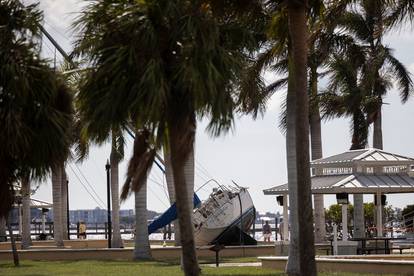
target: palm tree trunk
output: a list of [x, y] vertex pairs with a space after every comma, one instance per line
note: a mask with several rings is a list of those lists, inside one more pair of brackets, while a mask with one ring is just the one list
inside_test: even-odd
[[21, 245], [22, 249], [28, 249], [31, 245], [32, 243], [30, 230], [31, 232], [31, 226], [30, 205], [30, 182], [29, 175], [22, 177], [21, 183], [22, 203], [22, 241]]
[[[320, 159], [323, 155], [322, 148], [321, 123], [321, 120], [318, 102], [312, 101], [310, 112], [310, 120], [311, 142], [311, 146], [312, 160]], [[314, 197], [315, 231], [315, 242], [321, 242], [325, 241], [326, 235], [325, 221], [324, 198], [324, 194], [315, 194]], [[316, 66], [312, 66], [310, 76], [310, 94], [312, 99], [316, 99], [318, 92], [318, 78]]]
[[6, 221], [4, 217], [0, 216], [0, 242], [5, 241], [6, 239]]
[[67, 176], [64, 165], [63, 165], [61, 169], [62, 169], [61, 191], [62, 207], [62, 231], [63, 239], [68, 239], [68, 225], [67, 221], [68, 217], [67, 213], [68, 199], [68, 189]]
[[[186, 181], [189, 206], [192, 211], [193, 209], [194, 183], [195, 173], [195, 155], [194, 150], [192, 150], [184, 166], [185, 175]], [[175, 196], [174, 181], [171, 163], [170, 154], [166, 151], [165, 158], [165, 172], [167, 184], [168, 192], [170, 200], [170, 204], [173, 204], [175, 201]], [[175, 245], [181, 245], [180, 241], [179, 228], [179, 224], [178, 220], [174, 221], [175, 241]]]
[[[165, 172], [165, 174], [167, 185], [168, 193], [171, 206], [175, 201], [175, 197], [174, 180], [172, 167], [171, 162], [171, 156], [167, 149], [164, 149]], [[174, 230], [174, 237], [175, 245], [177, 246], [181, 245], [180, 240], [179, 228], [179, 224], [178, 219], [173, 222]]]
[[62, 166], [58, 166], [52, 169], [52, 183], [53, 205], [53, 217], [54, 229], [53, 233], [55, 242], [58, 247], [63, 247], [64, 243], [63, 242], [62, 219], [62, 200], [61, 196], [62, 194], [61, 190], [62, 186], [61, 184], [62, 178]]
[[383, 144], [382, 125], [382, 111], [381, 106], [378, 111], [376, 120], [374, 121], [373, 140], [373, 147], [379, 149], [383, 149]]
[[112, 248], [122, 248], [123, 246], [120, 230], [120, 224], [119, 211], [120, 207], [119, 194], [119, 161], [118, 154], [116, 151], [116, 145], [113, 136], [111, 155], [110, 153], [111, 175], [111, 186], [112, 208], [112, 227], [113, 231], [112, 242]]
[[289, 189], [289, 195], [290, 201], [295, 204], [290, 206], [291, 212], [296, 213], [294, 217], [296, 221], [291, 223], [292, 235], [297, 235], [297, 245], [289, 248], [299, 252], [291, 252], [295, 254], [295, 261], [298, 261], [298, 267], [293, 268], [293, 264], [288, 262], [287, 271], [288, 275], [304, 275], [311, 276], [316, 275], [315, 251], [314, 246], [308, 246], [314, 244], [313, 218], [311, 190], [309, 150], [309, 105], [307, 89], [307, 40], [308, 36], [307, 29], [307, 17], [306, 13], [307, 1], [288, 1], [289, 34], [291, 41], [291, 48], [292, 52], [289, 70], [289, 85], [292, 86], [290, 91], [291, 95], [295, 102], [295, 106], [288, 106], [288, 110], [294, 108], [294, 124], [289, 126], [295, 128], [295, 150], [296, 172], [288, 172], [291, 174], [296, 174], [296, 188], [291, 192]]
[[[287, 165], [288, 176], [289, 206], [289, 218], [288, 223], [290, 227], [289, 244], [289, 255], [286, 267], [286, 272], [292, 275], [299, 275], [300, 271], [299, 260], [299, 235], [298, 205], [297, 207], [298, 199], [297, 197], [298, 191], [296, 169], [296, 137], [295, 120], [296, 115], [295, 112], [296, 100], [293, 87], [294, 85], [293, 78], [289, 74], [287, 97], [286, 103], [287, 107], [287, 120], [286, 143]], [[289, 53], [289, 72], [291, 65], [292, 59]], [[285, 223], [288, 221], [284, 219]]]
[[10, 224], [9, 218], [5, 218], [7, 227], [9, 233], [12, 249], [13, 258], [14, 264], [15, 266], [19, 266], [19, 257], [18, 255], [16, 243], [13, 232], [12, 233], [12, 228]]
[[147, 215], [147, 183], [145, 183], [138, 192], [135, 192], [135, 239], [134, 256], [134, 260], [152, 259], [150, 245], [149, 241]]
[[360, 109], [354, 111], [353, 116], [353, 132], [351, 150], [364, 149], [367, 143], [368, 128], [367, 123], [367, 122], [364, 115]]
[[171, 160], [173, 171], [176, 202], [177, 210], [177, 215], [179, 220], [180, 236], [182, 247], [182, 258], [185, 275], [190, 276], [196, 276], [200, 274], [195, 247], [194, 232], [192, 221], [192, 214], [189, 199], [187, 181], [185, 169], [185, 165], [194, 149], [195, 131], [196, 127], [195, 115], [193, 114], [187, 117], [184, 116], [176, 120], [172, 119], [170, 123], [169, 138], [171, 153]]

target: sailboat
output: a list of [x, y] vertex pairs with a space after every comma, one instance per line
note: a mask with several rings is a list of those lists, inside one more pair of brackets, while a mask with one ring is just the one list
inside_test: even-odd
[[[219, 185], [219, 188], [214, 188], [213, 191], [205, 201], [201, 202], [195, 192], [193, 201], [195, 208], [192, 215], [194, 230], [195, 241], [197, 246], [201, 246], [218, 243], [228, 243], [229, 241], [224, 236], [229, 235], [231, 236], [237, 233], [236, 237], [232, 237], [237, 239], [236, 244], [244, 244], [245, 240], [249, 239], [246, 233], [254, 222], [255, 214], [255, 209], [250, 195], [247, 188], [238, 186], [234, 187], [230, 187]], [[177, 218], [176, 204], [174, 203], [170, 208], [148, 226], [149, 235], [154, 232], [170, 223]], [[220, 241], [221, 236], [227, 241]]]
[[254, 222], [255, 210], [252, 200], [247, 188], [236, 186], [238, 187], [231, 187], [222, 186], [213, 190], [208, 199], [201, 203], [201, 205], [193, 211], [193, 215], [194, 233], [196, 245], [206, 245], [215, 243], [218, 239], [221, 236], [231, 229], [236, 226], [244, 232], [248, 231]]

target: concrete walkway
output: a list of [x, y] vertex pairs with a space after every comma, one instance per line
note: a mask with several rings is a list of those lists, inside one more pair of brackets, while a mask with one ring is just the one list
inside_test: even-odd
[[[247, 262], [245, 263], [221, 263], [220, 262], [219, 267], [260, 267], [262, 266], [261, 262]], [[201, 266], [208, 267], [216, 267], [216, 266], [215, 262], [214, 264], [201, 264]]]

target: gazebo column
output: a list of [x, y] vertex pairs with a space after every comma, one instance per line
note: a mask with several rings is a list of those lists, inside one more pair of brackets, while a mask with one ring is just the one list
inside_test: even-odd
[[343, 233], [342, 240], [344, 241], [348, 240], [348, 223], [347, 225], [348, 217], [348, 204], [342, 204], [342, 235]]
[[315, 194], [313, 195], [314, 203], [314, 208], [315, 228], [315, 242], [321, 242], [325, 241], [326, 232], [325, 225], [325, 217], [324, 202], [324, 198], [323, 194]]
[[289, 239], [289, 223], [288, 206], [288, 196], [289, 195], [285, 194], [283, 196], [283, 234], [283, 239], [284, 241], [288, 241]]
[[356, 238], [360, 238], [365, 237], [365, 226], [364, 211], [363, 198], [363, 194], [355, 194], [353, 195], [354, 203], [354, 237]]
[[377, 230], [377, 235], [378, 237], [382, 237], [383, 235], [382, 215], [382, 207], [381, 192], [377, 192], [376, 197], [377, 204], [376, 206], [376, 210], [377, 226], [376, 224]]
[[42, 228], [42, 234], [45, 234], [46, 232], [46, 212], [42, 210], [42, 216], [41, 220]]

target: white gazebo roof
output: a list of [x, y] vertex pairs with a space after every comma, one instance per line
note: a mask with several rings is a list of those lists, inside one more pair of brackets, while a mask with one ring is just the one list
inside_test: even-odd
[[410, 162], [414, 162], [413, 158], [403, 156], [383, 151], [378, 149], [372, 148], [357, 150], [352, 150], [339, 154], [315, 160], [311, 162], [311, 165], [331, 164], [359, 162], [375, 162], [378, 164], [384, 162], [399, 162], [403, 163]]
[[[53, 206], [53, 204], [48, 202], [36, 199], [31, 198], [30, 201], [30, 208], [52, 208]], [[15, 204], [14, 204], [15, 207], [19, 205]]]
[[[311, 190], [313, 194], [324, 194], [349, 193], [355, 194], [362, 193], [414, 193], [414, 170], [413, 172], [414, 159], [400, 155], [373, 148], [368, 149], [354, 150], [324, 158], [315, 160], [311, 162], [314, 174], [311, 179]], [[283, 184], [263, 191], [265, 195], [279, 195], [288, 193], [288, 184]]]
[[[343, 192], [355, 194], [356, 193], [362, 193], [367, 194], [379, 192], [384, 193], [410, 193], [414, 192], [414, 178], [404, 175], [397, 174], [391, 175], [367, 175], [350, 174], [346, 175], [322, 176], [311, 177], [312, 185], [311, 190], [313, 194], [330, 194], [343, 193]], [[277, 195], [286, 194], [288, 191], [288, 183], [268, 189], [264, 190], [264, 195]]]

